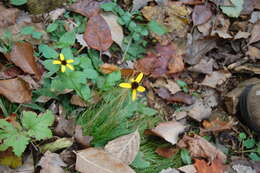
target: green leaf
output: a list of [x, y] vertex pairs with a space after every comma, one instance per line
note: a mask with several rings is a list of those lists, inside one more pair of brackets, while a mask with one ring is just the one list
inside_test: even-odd
[[102, 5], [100, 7], [105, 11], [113, 11], [115, 7], [116, 9], [117, 5], [118, 4], [111, 2], [107, 3], [100, 4]]
[[38, 32], [36, 31], [32, 33], [32, 37], [36, 39], [41, 39], [41, 38], [43, 34], [42, 32]]
[[243, 9], [244, 0], [231, 0], [231, 1], [233, 5], [234, 6], [220, 6], [220, 7], [223, 12], [224, 13], [230, 17], [234, 17], [235, 18], [239, 17], [240, 14]]
[[187, 87], [187, 83], [181, 80], [176, 80], [176, 82], [179, 86], [179, 87], [183, 88]]
[[21, 30], [21, 34], [26, 35], [31, 35], [34, 31], [34, 27], [32, 26], [26, 26], [28, 27], [23, 27]]
[[74, 59], [73, 56], [73, 54], [71, 48], [67, 47], [68, 48], [63, 48], [61, 51], [62, 54], [64, 55], [65, 59]]
[[151, 116], [155, 115], [156, 113], [157, 115], [157, 111], [156, 110], [145, 106], [146, 105], [140, 104], [139, 105], [138, 112], [139, 112], [146, 115]]
[[115, 71], [117, 72], [114, 72], [108, 75], [106, 80], [106, 84], [109, 86], [111, 86], [115, 85], [115, 83], [121, 79], [121, 75], [120, 71]]
[[254, 139], [248, 139], [243, 142], [243, 146], [247, 148], [248, 149], [250, 149], [254, 147], [256, 142], [255, 141]]
[[260, 156], [258, 154], [254, 153], [251, 153], [250, 152], [249, 157], [251, 160], [259, 162], [260, 160]]
[[16, 6], [22, 5], [28, 2], [26, 1], [28, 0], [12, 0], [10, 1], [12, 5], [18, 5]]
[[85, 76], [89, 79], [97, 79], [98, 77], [98, 73], [93, 69], [87, 68], [86, 70], [85, 68], [83, 72], [87, 75]]
[[239, 140], [241, 141], [246, 139], [247, 138], [246, 134], [242, 132], [242, 133], [239, 134]]
[[49, 33], [54, 31], [58, 28], [58, 24], [56, 23], [51, 23], [53, 24], [49, 24], [47, 28], [47, 32], [49, 32]]
[[191, 158], [187, 149], [181, 149], [181, 158], [183, 162], [183, 163], [187, 164], [191, 164], [192, 162]]
[[149, 22], [148, 25], [149, 30], [161, 36], [162, 34], [163, 36], [166, 32], [167, 34], [167, 32], [166, 28], [165, 28], [157, 22], [154, 20], [153, 20]]
[[47, 111], [47, 112], [41, 115], [37, 116], [37, 114], [33, 112], [29, 112], [29, 111], [27, 112], [23, 112], [22, 120], [21, 120], [23, 127], [27, 129], [28, 130], [27, 133], [29, 136], [34, 137], [38, 140], [44, 139], [52, 137], [52, 133], [50, 129], [48, 127], [52, 125], [54, 121], [55, 118], [51, 111]]
[[[91, 91], [88, 85], [85, 85], [80, 88], [80, 93], [81, 93], [84, 100], [89, 100], [91, 97]], [[78, 94], [80, 95], [79, 92]]]
[[39, 47], [39, 52], [41, 52], [45, 58], [57, 58], [58, 57], [58, 53], [52, 48], [47, 45], [43, 44], [42, 43]]
[[63, 46], [69, 46], [74, 45], [76, 37], [74, 32], [67, 32], [63, 35], [62, 35], [59, 41]]
[[149, 162], [145, 160], [144, 161], [143, 154], [142, 152], [138, 152], [138, 153], [135, 158], [135, 160], [131, 163], [131, 167], [132, 166], [135, 168], [140, 169], [144, 169], [149, 167], [150, 166], [150, 162]]
[[90, 69], [88, 68], [93, 69], [92, 63], [90, 59], [87, 57], [82, 57], [78, 58], [80, 61], [80, 67], [84, 69]]

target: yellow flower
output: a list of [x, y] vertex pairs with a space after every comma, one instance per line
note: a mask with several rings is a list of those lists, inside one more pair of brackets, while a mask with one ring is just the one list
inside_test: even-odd
[[75, 61], [73, 59], [65, 60], [64, 56], [65, 55], [61, 54], [60, 53], [59, 60], [55, 60], [54, 59], [53, 64], [57, 64], [61, 65], [61, 72], [65, 72], [66, 71], [66, 67], [73, 71], [74, 69], [74, 67], [69, 63], [73, 63]]
[[137, 79], [133, 79], [132, 78], [131, 83], [120, 83], [119, 86], [123, 88], [133, 89], [132, 90], [132, 100], [135, 101], [137, 96], [137, 91], [140, 92], [144, 92], [145, 90], [145, 88], [144, 87], [140, 85], [140, 83], [144, 75], [142, 74], [144, 73], [139, 73], [137, 77], [135, 78]]

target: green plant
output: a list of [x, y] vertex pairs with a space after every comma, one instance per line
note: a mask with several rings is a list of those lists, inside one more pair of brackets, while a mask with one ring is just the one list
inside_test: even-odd
[[23, 5], [27, 3], [27, 0], [10, 0], [10, 3], [17, 6]]
[[181, 158], [183, 162], [183, 163], [189, 165], [187, 164], [192, 164], [192, 162], [191, 158], [187, 149], [183, 148], [182, 150], [181, 148]]
[[186, 82], [181, 80], [176, 80], [176, 82], [182, 90], [183, 92], [188, 93], [189, 89], [188, 90], [188, 86]]
[[13, 40], [12, 33], [8, 31], [5, 31], [3, 35], [0, 36], [0, 52], [5, 53], [3, 54], [9, 53], [12, 49], [13, 44]]
[[50, 129], [48, 127], [52, 125], [54, 121], [54, 115], [49, 111], [47, 111], [47, 112], [41, 115], [37, 116], [38, 115], [32, 112], [23, 112], [23, 114], [21, 118], [21, 124], [17, 123], [12, 123], [12, 124], [3, 119], [0, 119], [0, 138], [3, 142], [0, 146], [0, 151], [4, 151], [8, 149], [10, 147], [12, 147], [13, 151], [17, 156], [21, 156], [29, 142], [32, 140], [40, 140], [52, 137], [52, 133]]
[[34, 27], [32, 26], [25, 26], [27, 27], [23, 27], [20, 32], [21, 34], [26, 35], [30, 35], [33, 37], [31, 38], [37, 39], [41, 39], [41, 38], [43, 34], [44, 33], [36, 31]]

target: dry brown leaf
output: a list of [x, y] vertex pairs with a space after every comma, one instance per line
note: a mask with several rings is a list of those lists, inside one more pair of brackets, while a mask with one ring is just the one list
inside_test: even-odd
[[218, 117], [216, 117], [216, 118], [210, 121], [206, 120], [203, 121], [202, 124], [204, 128], [205, 129], [201, 129], [200, 132], [202, 134], [208, 132], [218, 132], [231, 129], [231, 128], [237, 124], [234, 120], [230, 118], [228, 121], [224, 121], [222, 120]]
[[193, 24], [196, 25], [200, 25], [206, 23], [208, 21], [209, 21], [213, 14], [212, 13], [210, 4], [205, 4], [203, 5], [196, 5], [194, 8], [192, 15]]
[[100, 14], [104, 19], [108, 25], [110, 29], [112, 37], [112, 40], [116, 43], [122, 48], [122, 44], [124, 36], [122, 26], [118, 24], [117, 19], [118, 21], [118, 17], [111, 12], [104, 12]]
[[115, 158], [114, 158], [109, 154], [102, 149], [92, 148], [87, 148], [89, 149], [82, 150], [77, 153], [76, 168], [76, 170], [82, 173], [135, 173], [135, 171], [127, 165]]
[[148, 2], [153, 1], [151, 0], [133, 0], [133, 4], [132, 11], [136, 11], [146, 6]]
[[23, 70], [24, 72], [35, 75], [38, 80], [39, 80], [41, 76], [40, 71], [36, 63], [35, 57], [33, 55], [33, 48], [31, 44], [24, 42], [17, 42], [13, 47], [11, 53], [7, 55], [6, 56], [7, 59], [12, 62], [17, 66]]
[[84, 16], [89, 17], [94, 16], [98, 14], [100, 10], [100, 3], [96, 1], [92, 0], [81, 0], [73, 4], [69, 7], [71, 10]]
[[75, 120], [71, 118], [69, 119], [67, 119], [62, 115], [58, 116], [56, 116], [57, 125], [54, 130], [54, 133], [58, 136], [62, 137], [67, 136], [73, 136], [75, 129]]
[[106, 22], [103, 17], [99, 15], [91, 16], [87, 24], [86, 30], [84, 34], [84, 39], [91, 48], [96, 49], [100, 51], [104, 51], [108, 49], [111, 46], [113, 42], [111, 32], [109, 26]]
[[259, 33], [260, 29], [260, 23], [256, 23], [254, 26], [252, 31], [251, 32], [251, 36], [249, 42], [249, 44], [251, 44], [259, 41], [260, 39], [260, 31]]
[[247, 53], [245, 54], [249, 55], [250, 58], [254, 60], [256, 59], [260, 59], [260, 49], [252, 46], [249, 46], [248, 49]]
[[10, 101], [16, 103], [27, 103], [31, 102], [32, 98], [32, 93], [27, 83], [21, 79], [17, 78], [13, 78], [15, 79], [1, 80], [0, 81], [0, 94], [4, 96]]
[[225, 39], [232, 38], [232, 36], [228, 33], [229, 29], [230, 23], [229, 19], [227, 18], [222, 14], [218, 15], [217, 14], [213, 29], [212, 30], [211, 35], [213, 36], [218, 35], [220, 37]]
[[231, 77], [231, 73], [227, 71], [223, 71], [223, 70], [221, 71], [215, 71], [211, 74], [206, 76], [204, 80], [202, 81], [201, 85], [206, 86], [213, 88], [215, 88], [219, 85], [222, 85], [227, 79]]
[[160, 173], [180, 173], [177, 169], [173, 168], [166, 168], [168, 169], [164, 169], [159, 172]]
[[0, 28], [4, 28], [10, 26], [10, 25], [14, 25], [16, 22], [17, 16], [18, 18], [19, 10], [16, 8], [5, 8], [0, 1]]
[[207, 159], [211, 162], [215, 160], [215, 159], [219, 159], [219, 161], [224, 164], [227, 158], [226, 155], [212, 144], [205, 139], [197, 135], [194, 135], [193, 137], [186, 135], [178, 142], [178, 144], [177, 145], [182, 148], [186, 148], [189, 150], [191, 157], [199, 157]]
[[203, 160], [197, 159], [195, 159], [195, 163], [194, 165], [197, 170], [198, 173], [224, 173], [226, 168], [225, 169], [225, 165], [218, 160], [217, 159], [212, 161], [210, 164]]
[[87, 103], [79, 96], [77, 95], [73, 95], [70, 100], [70, 103], [74, 105], [76, 105], [82, 107], [87, 107]]
[[177, 169], [185, 173], [197, 173], [197, 171], [194, 165], [187, 165], [183, 166]]
[[77, 125], [75, 129], [75, 134], [74, 136], [76, 141], [80, 144], [85, 147], [89, 147], [90, 145], [90, 143], [93, 138], [94, 137], [89, 136], [85, 136], [83, 133], [82, 127], [79, 125]]
[[181, 89], [177, 83], [171, 80], [167, 80], [167, 84], [163, 85], [172, 93], [170, 94], [175, 94], [180, 91], [181, 91]]
[[247, 39], [251, 34], [248, 32], [239, 31], [235, 36], [234, 39], [236, 40], [237, 39], [241, 39], [242, 38]]
[[65, 173], [63, 169], [60, 167], [65, 167], [67, 166], [61, 159], [59, 155], [55, 153], [51, 153], [50, 151], [47, 151], [41, 159], [38, 164], [42, 168], [40, 172], [41, 173]]
[[128, 165], [132, 163], [132, 162], [135, 158], [139, 150], [140, 144], [140, 136], [138, 131], [133, 132], [133, 133], [119, 137], [111, 141], [104, 147], [105, 151], [109, 153], [112, 156], [123, 162]]
[[183, 132], [184, 132], [185, 128], [186, 127], [182, 124], [176, 121], [167, 121], [169, 122], [164, 122], [160, 123], [154, 128], [150, 130], [153, 134], [161, 137], [172, 144], [173, 145], [177, 143], [179, 134]]
[[213, 59], [205, 60], [206, 59], [201, 59], [199, 63], [195, 65], [188, 68], [189, 71], [194, 72], [206, 74], [211, 74], [213, 71], [213, 65], [214, 61]]
[[112, 64], [105, 63], [101, 65], [100, 68], [101, 72], [104, 74], [109, 74], [115, 71], [118, 71], [119, 69], [119, 67], [113, 64]]
[[190, 110], [188, 112], [188, 116], [200, 122], [201, 121], [204, 119], [208, 118], [211, 114], [212, 110], [210, 106], [205, 105], [201, 99], [197, 99], [193, 105], [192, 105]]
[[172, 147], [159, 147], [157, 148], [156, 148], [155, 152], [159, 155], [166, 158], [170, 158], [174, 155], [180, 150]]

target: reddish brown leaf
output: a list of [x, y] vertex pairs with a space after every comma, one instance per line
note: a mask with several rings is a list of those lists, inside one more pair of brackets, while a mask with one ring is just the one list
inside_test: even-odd
[[16, 19], [18, 16], [19, 10], [15, 8], [7, 8], [9, 9], [5, 8], [0, 2], [0, 28], [8, 27], [9, 26], [15, 24], [16, 20]]
[[98, 14], [100, 10], [100, 3], [96, 1], [92, 0], [82, 0], [78, 2], [71, 5], [70, 8], [71, 10], [84, 16], [89, 17], [94, 16]]
[[20, 68], [25, 72], [30, 74], [34, 74], [38, 80], [39, 78], [40, 80], [40, 71], [38, 68], [37, 64], [33, 55], [33, 48], [31, 44], [24, 42], [19, 42], [15, 43], [10, 54], [5, 56], [7, 57], [6, 58]]
[[193, 11], [192, 18], [194, 26], [195, 25], [200, 25], [205, 23], [212, 17], [212, 13], [211, 8], [209, 4], [204, 4], [206, 5], [196, 5]]
[[113, 42], [110, 30], [108, 25], [102, 16], [98, 15], [90, 17], [90, 18], [87, 24], [86, 31], [84, 34], [84, 39], [91, 48], [96, 49], [100, 51], [104, 51], [108, 49], [112, 44]]
[[13, 78], [15, 79], [4, 80], [0, 80], [0, 94], [4, 96], [12, 102], [17, 103], [26, 103], [30, 102], [32, 98], [32, 94], [27, 83], [24, 81], [18, 78]]
[[129, 78], [133, 76], [135, 71], [132, 69], [128, 68], [124, 68], [120, 70], [121, 72], [122, 77], [125, 78]]
[[[21, 75], [23, 73], [18, 67], [12, 66], [14, 67], [6, 68], [5, 70], [5, 67], [3, 67], [3, 71], [0, 72], [0, 79], [8, 79], [16, 77], [19, 75]], [[2, 70], [1, 67], [0, 68]]]
[[169, 71], [168, 72], [169, 74], [173, 74], [177, 73], [182, 72], [184, 68], [184, 64], [183, 59], [181, 56], [175, 56], [175, 57], [170, 59], [168, 66]]
[[175, 149], [171, 147], [158, 147], [155, 152], [159, 155], [166, 158], [170, 158], [174, 155], [179, 151], [179, 149]]
[[101, 72], [104, 74], [109, 74], [115, 71], [118, 71], [119, 70], [118, 66], [111, 64], [105, 63], [101, 65], [100, 68]]
[[210, 164], [203, 160], [197, 159], [195, 159], [195, 168], [196, 168], [198, 173], [224, 173], [225, 171], [225, 165], [224, 165], [218, 160], [217, 159], [215, 160]]

